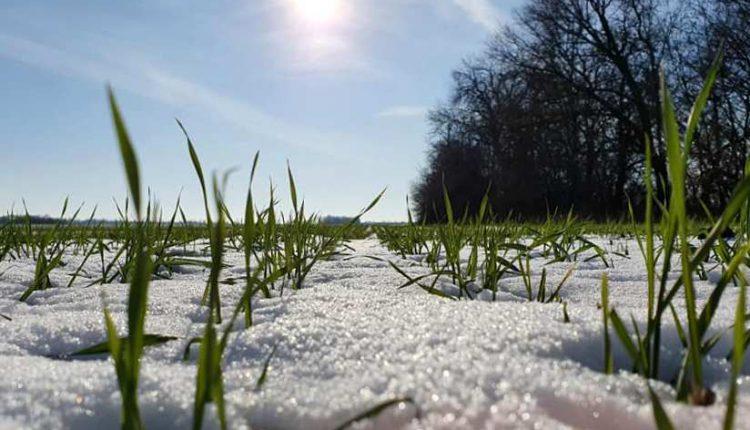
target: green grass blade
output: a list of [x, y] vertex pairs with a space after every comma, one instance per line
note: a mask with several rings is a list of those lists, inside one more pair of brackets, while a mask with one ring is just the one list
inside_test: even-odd
[[295, 215], [298, 215], [298, 209], [297, 190], [289, 162], [287, 162], [287, 170], [289, 183], [290, 193], [292, 203]]
[[737, 302], [733, 332], [733, 345], [730, 388], [727, 399], [727, 408], [723, 424], [724, 430], [731, 430], [734, 426], [738, 393], [738, 385], [737, 381], [740, 375], [744, 359], [745, 351], [745, 320], [746, 298], [747, 283], [743, 278], [740, 283], [740, 289]]
[[640, 355], [638, 346], [632, 340], [624, 324], [616, 311], [613, 308], [609, 313], [610, 321], [615, 333], [618, 337], [632, 361], [642, 368], [642, 364], [640, 362]]
[[130, 191], [138, 217], [141, 218], [141, 207], [142, 209], [140, 178], [139, 170], [134, 149], [116, 101], [112, 88], [108, 86], [107, 91], [111, 113], [121, 155], [123, 162]]
[[379, 404], [352, 418], [337, 426], [335, 430], [344, 430], [354, 424], [362, 420], [374, 418], [382, 412], [392, 406], [404, 403], [412, 404], [417, 410], [417, 416], [419, 416], [419, 410], [415, 402], [410, 398], [404, 397], [406, 398], [399, 398], [388, 400]]
[[208, 318], [200, 346], [197, 365], [196, 386], [196, 390], [194, 398], [193, 419], [193, 430], [198, 430], [202, 427], [205, 413], [205, 406], [211, 399], [211, 386], [214, 376], [213, 372], [215, 367], [213, 360], [214, 356], [213, 352], [216, 347], [216, 335], [213, 320], [213, 312], [209, 309]]
[[454, 214], [451, 202], [447, 188], [444, 181], [442, 185], [443, 189], [443, 197], [446, 215], [448, 224], [452, 225], [454, 221]]
[[207, 223], [210, 230], [212, 222], [209, 208], [207, 192], [204, 173], [196, 150], [190, 137], [187, 131], [179, 119], [175, 120], [185, 136], [188, 146], [189, 154], [193, 165], [199, 180], [203, 198], [204, 208], [206, 213]]
[[273, 346], [271, 351], [268, 355], [264, 361], [261, 373], [256, 381], [255, 387], [255, 391], [260, 391], [265, 383], [267, 379], [267, 375], [270, 363], [277, 350], [278, 343]]
[[740, 265], [744, 263], [747, 255], [750, 250], [750, 242], [740, 248], [731, 260], [729, 265], [724, 271], [719, 281], [709, 297], [699, 317], [698, 324], [699, 333], [702, 337], [707, 331], [718, 307], [726, 287], [738, 272]]
[[[112, 347], [109, 340], [80, 350], [70, 354], [70, 357], [75, 357], [108, 353], [110, 353]], [[153, 334], [143, 334], [143, 347], [149, 346], [160, 345], [170, 341], [177, 340], [179, 337]], [[129, 337], [125, 336], [126, 337], [118, 337], [121, 344], [129, 341]]]
[[566, 272], [563, 277], [547, 300], [547, 304], [555, 300], [560, 298], [559, 294], [562, 288], [572, 275], [575, 269], [575, 265], [572, 265]]
[[118, 335], [116, 327], [108, 310], [105, 305], [104, 309], [105, 327], [108, 339], [107, 344], [107, 348], [111, 353], [117, 367], [117, 362], [121, 360], [121, 349], [120, 347], [121, 343], [121, 339]]
[[689, 156], [694, 134], [699, 122], [702, 113], [705, 107], [721, 66], [723, 58], [723, 49], [719, 47], [719, 52], [713, 61], [700, 92], [694, 103], [690, 113], [685, 133], [685, 157]]
[[677, 223], [679, 233], [682, 277], [688, 321], [689, 349], [690, 363], [692, 371], [692, 390], [701, 390], [703, 383], [702, 370], [702, 358], [700, 354], [700, 340], [698, 332], [695, 294], [692, 277], [691, 254], [688, 243], [685, 186], [685, 176], [687, 157], [680, 146], [679, 132], [671, 97], [666, 86], [665, 76], [662, 70], [660, 82], [662, 105], [663, 126], [667, 148], [667, 156], [670, 179], [671, 191], [670, 214]]
[[144, 330], [147, 308], [148, 286], [152, 272], [150, 254], [146, 249], [139, 250], [136, 260], [135, 270], [130, 287], [127, 310], [128, 316], [128, 327], [129, 339], [127, 343], [128, 359], [131, 365], [134, 373], [138, 372], [140, 359], [142, 352], [144, 340]]
[[665, 411], [660, 400], [657, 395], [653, 390], [649, 383], [648, 385], [648, 389], [653, 411], [654, 418], [656, 426], [658, 430], [674, 430], [674, 426]]
[[608, 299], [609, 295], [608, 280], [607, 274], [605, 272], [602, 276], [601, 285], [601, 300], [604, 329], [603, 333], [604, 341], [604, 373], [609, 374], [613, 373], [614, 369], [614, 361], [611, 348], [611, 342], [609, 332], [609, 306]]

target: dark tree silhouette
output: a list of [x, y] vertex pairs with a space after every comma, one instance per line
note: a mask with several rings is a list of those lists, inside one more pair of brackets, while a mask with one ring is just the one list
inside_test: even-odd
[[453, 87], [449, 101], [433, 110], [429, 118], [432, 128], [428, 164], [413, 189], [416, 214], [425, 221], [441, 221], [444, 217], [442, 183], [448, 188], [456, 213], [475, 211], [490, 184], [490, 205], [494, 214], [503, 217], [511, 212], [524, 217], [543, 217], [550, 211], [574, 211], [591, 218], [611, 218], [625, 216], [629, 199], [638, 210], [643, 200], [643, 162], [646, 142], [650, 142], [659, 198], [666, 199], [666, 157], [660, 127], [659, 78], [661, 65], [668, 71], [668, 83], [673, 90], [679, 113], [685, 117], [722, 40], [726, 51], [724, 67], [693, 146], [689, 188], [695, 213], [702, 213], [701, 200], [710, 210], [722, 206], [743, 171], [750, 120], [750, 39], [745, 30], [750, 22], [750, 1], [715, 0], [676, 3], [665, 0], [529, 0], [512, 25], [498, 30], [481, 56], [464, 62], [453, 74]]

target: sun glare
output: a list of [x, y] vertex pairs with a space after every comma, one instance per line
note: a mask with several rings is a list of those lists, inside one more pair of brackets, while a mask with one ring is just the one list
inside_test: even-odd
[[306, 21], [316, 24], [325, 24], [333, 22], [340, 16], [342, 7], [342, 0], [293, 0], [294, 7], [299, 16]]

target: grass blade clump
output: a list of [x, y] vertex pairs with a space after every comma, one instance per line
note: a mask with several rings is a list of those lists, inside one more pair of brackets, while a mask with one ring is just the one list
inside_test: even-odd
[[20, 301], [25, 302], [36, 291], [48, 289], [54, 286], [50, 278], [52, 271], [63, 266], [63, 258], [69, 246], [69, 234], [71, 228], [82, 208], [80, 206], [67, 221], [65, 221], [69, 200], [66, 197], [59, 217], [51, 229], [43, 229], [37, 234], [31, 223], [31, 217], [26, 208], [26, 228], [24, 241], [31, 245], [31, 255], [35, 260], [34, 278], [29, 286], [20, 297]]
[[[746, 263], [749, 249], [748, 242], [736, 241], [730, 248], [721, 236], [738, 217], [743, 222], [742, 208], [747, 208], [750, 195], [750, 179], [746, 176], [741, 180], [723, 211], [700, 243], [696, 245], [691, 243], [691, 222], [688, 218], [686, 184], [691, 144], [720, 66], [721, 53], [713, 63], [699, 95], [695, 101], [682, 137], [663, 71], [660, 80], [662, 120], [668, 167], [669, 202], [655, 201], [653, 189], [650, 145], [646, 142], [645, 178], [647, 199], [646, 203], [645, 242], [635, 233], [646, 264], [648, 304], [646, 332], [642, 334], [632, 317], [632, 335], [614, 309], [604, 315], [605, 327], [609, 319], [632, 362], [635, 371], [646, 378], [659, 379], [662, 320], [666, 311], [670, 312], [683, 348], [683, 360], [673, 380], [677, 394], [677, 400], [697, 405], [712, 404], [716, 397], [704, 384], [703, 359], [721, 338], [721, 332], [709, 336], [714, 315], [729, 283], [744, 282], [740, 266]], [[705, 264], [713, 252], [722, 268], [722, 274], [702, 308], [698, 307], [693, 277], [706, 278]], [[672, 257], [675, 252], [680, 259], [680, 277], [670, 285], [669, 274], [672, 268]], [[686, 320], [682, 321], [673, 302], [681, 291], [684, 298]], [[652, 213], [654, 202], [660, 207], [661, 221], [655, 227]], [[652, 393], [655, 413], [661, 409]], [[661, 269], [657, 269], [657, 260], [661, 260]], [[658, 238], [662, 242], [659, 248], [656, 244]]]

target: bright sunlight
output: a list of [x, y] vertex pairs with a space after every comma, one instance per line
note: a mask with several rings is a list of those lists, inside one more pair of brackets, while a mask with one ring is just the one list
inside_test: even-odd
[[342, 0], [292, 0], [294, 5], [295, 11], [302, 19], [313, 24], [322, 25], [331, 23], [335, 21], [341, 16], [342, 4]]

